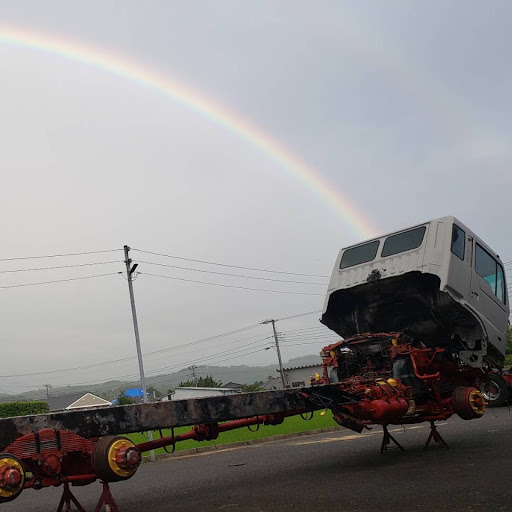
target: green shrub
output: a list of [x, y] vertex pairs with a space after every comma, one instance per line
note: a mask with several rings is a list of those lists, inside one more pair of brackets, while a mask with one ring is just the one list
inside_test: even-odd
[[512, 365], [512, 327], [510, 327], [508, 332], [506, 350], [505, 365], [507, 366]]
[[26, 402], [16, 402], [6, 403], [0, 404], [0, 418], [5, 418], [19, 416], [30, 415], [43, 414], [48, 412], [49, 408], [47, 403], [42, 401], [28, 401]]

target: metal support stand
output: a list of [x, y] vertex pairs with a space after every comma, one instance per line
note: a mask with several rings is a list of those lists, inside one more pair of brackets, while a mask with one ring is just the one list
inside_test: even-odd
[[431, 431], [427, 440], [426, 444], [424, 445], [424, 449], [426, 449], [429, 445], [432, 440], [436, 443], [442, 445], [445, 449], [449, 449], [449, 447], [442, 437], [438, 431], [436, 425], [435, 427], [434, 421], [430, 421], [431, 427]]
[[58, 507], [57, 512], [72, 512], [71, 501], [77, 508], [77, 512], [85, 512], [85, 510], [80, 504], [77, 499], [72, 493], [69, 487], [69, 483], [64, 481], [63, 486], [63, 493]]
[[93, 512], [101, 512], [104, 504], [105, 510], [107, 512], [120, 512], [120, 511], [111, 493], [108, 483], [102, 481], [103, 490], [99, 500]]
[[391, 440], [401, 451], [405, 451], [404, 449], [389, 432], [387, 426], [383, 424], [383, 438], [381, 446], [381, 454], [385, 452], [384, 451], [388, 449], [388, 445], [390, 445]]

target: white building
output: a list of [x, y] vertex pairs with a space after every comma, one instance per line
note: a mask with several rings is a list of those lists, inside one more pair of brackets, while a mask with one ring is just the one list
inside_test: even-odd
[[287, 387], [293, 387], [291, 388], [309, 386], [312, 377], [313, 377], [318, 373], [321, 377], [323, 374], [323, 369], [321, 363], [317, 363], [319, 364], [314, 364], [303, 366], [288, 368], [283, 368], [283, 370]]
[[223, 388], [201, 387], [177, 387], [173, 394], [165, 396], [161, 399], [163, 401], [174, 400], [182, 400], [187, 399], [229, 395], [239, 393], [240, 391], [234, 388]]

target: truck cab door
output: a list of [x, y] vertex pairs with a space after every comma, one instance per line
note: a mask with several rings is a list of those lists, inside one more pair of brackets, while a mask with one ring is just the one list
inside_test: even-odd
[[489, 342], [497, 348], [500, 352], [504, 353], [505, 349], [508, 324], [508, 311], [503, 269], [497, 260], [483, 247], [475, 240], [471, 238], [472, 250], [472, 267], [469, 303], [478, 315], [484, 324], [488, 335]]

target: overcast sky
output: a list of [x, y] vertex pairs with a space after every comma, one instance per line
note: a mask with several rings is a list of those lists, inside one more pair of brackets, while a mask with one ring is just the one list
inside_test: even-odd
[[[512, 5], [508, 2], [449, 1], [323, 2], [210, 1], [14, 2], [0, 0], [0, 131], [2, 183], [2, 239], [0, 259], [118, 249], [114, 252], [48, 259], [1, 261], [0, 286], [110, 274], [92, 279], [0, 290], [2, 356], [0, 375], [17, 375], [82, 366], [136, 355], [127, 285], [122, 276], [123, 245], [152, 252], [246, 267], [328, 276], [339, 248], [366, 238], [342, 208], [336, 208], [293, 170], [240, 134], [235, 125], [225, 127], [175, 98], [103, 68], [41, 49], [44, 42], [57, 41], [64, 52], [73, 44], [165, 82], [182, 84], [186, 92], [235, 115], [287, 150], [300, 165], [308, 166], [340, 201], [349, 197], [359, 219], [379, 234], [451, 213], [475, 230], [507, 261], [512, 261], [511, 212], [512, 69], [510, 62]], [[131, 251], [141, 273], [134, 284], [144, 353], [154, 352], [256, 324], [267, 317], [280, 318], [322, 309], [326, 278], [274, 274], [200, 264]], [[147, 372], [210, 362], [230, 364], [264, 364], [276, 361], [275, 350], [266, 350], [271, 329], [268, 325], [182, 349], [147, 356]], [[51, 374], [0, 379], [0, 391], [23, 391], [40, 385], [91, 382], [137, 373], [136, 358], [119, 363]], [[318, 314], [277, 323], [289, 340], [283, 346], [283, 359], [316, 352], [329, 340], [318, 328]], [[150, 265], [142, 261], [204, 270], [321, 284], [281, 283]], [[285, 294], [229, 288], [149, 276], [143, 272], [221, 284], [295, 292]], [[116, 261], [108, 264], [41, 271], [5, 273], [12, 270]], [[6, 31], [13, 32], [42, 44], [8, 44]]]

